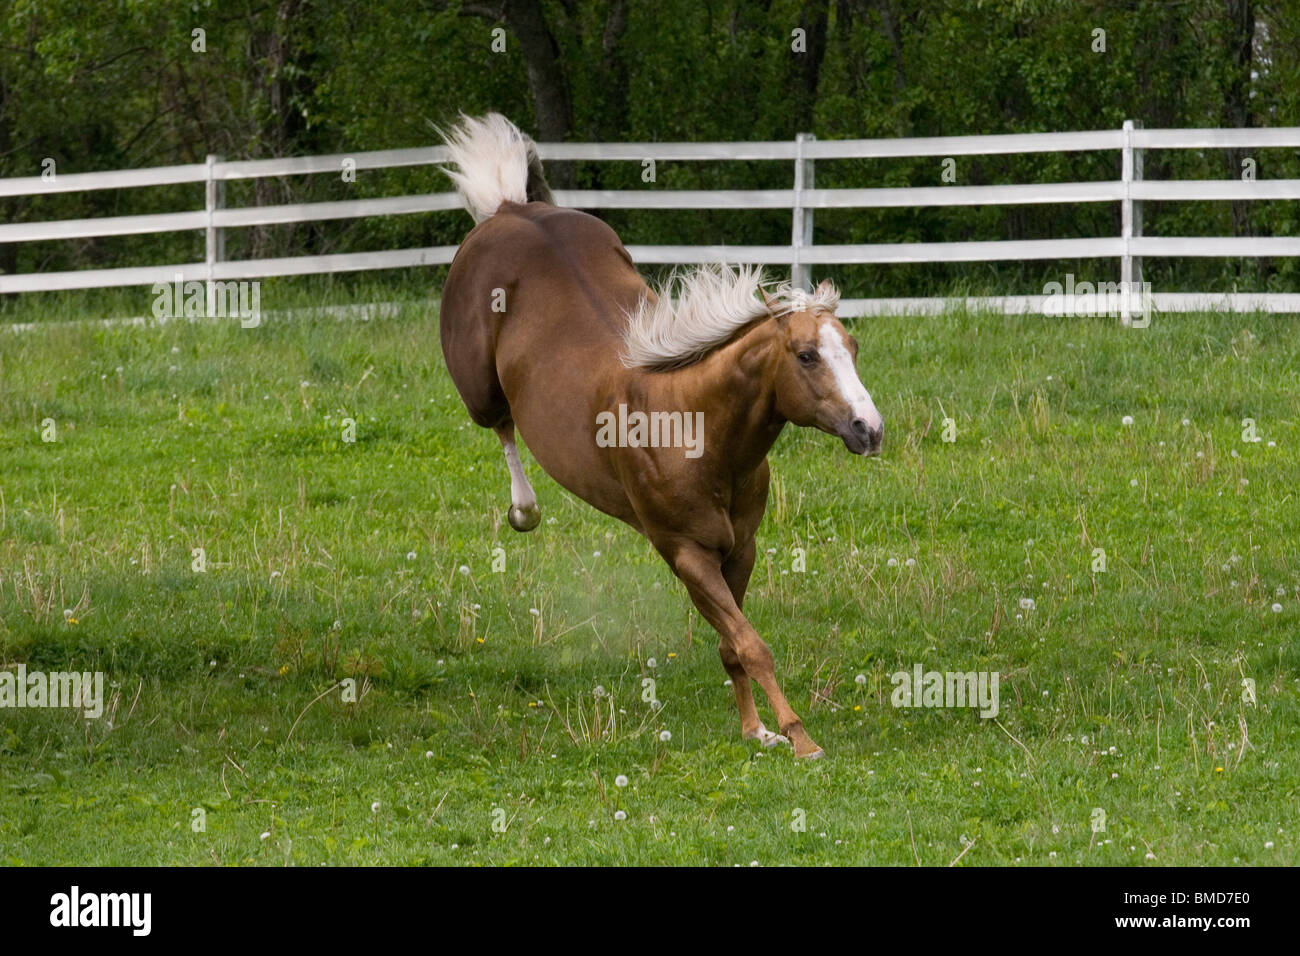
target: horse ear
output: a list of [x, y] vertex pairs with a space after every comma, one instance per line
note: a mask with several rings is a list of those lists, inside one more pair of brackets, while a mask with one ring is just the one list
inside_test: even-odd
[[769, 311], [775, 314], [777, 312], [779, 304], [777, 299], [769, 294], [765, 289], [759, 287], [760, 294], [765, 304]]

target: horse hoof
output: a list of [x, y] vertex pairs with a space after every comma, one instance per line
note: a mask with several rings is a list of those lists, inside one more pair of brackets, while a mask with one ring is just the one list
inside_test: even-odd
[[513, 505], [508, 512], [508, 521], [512, 528], [519, 532], [525, 532], [533, 530], [539, 525], [541, 517], [539, 508], [535, 505], [526, 508], [521, 508]]
[[757, 729], [742, 735], [747, 739], [751, 739], [759, 741], [764, 748], [770, 748], [780, 744], [789, 744], [790, 742], [786, 736], [769, 731], [766, 727], [760, 725]]
[[795, 722], [782, 729], [791, 740], [794, 748], [794, 757], [801, 759], [814, 760], [825, 756], [824, 751], [808, 735], [800, 722]]

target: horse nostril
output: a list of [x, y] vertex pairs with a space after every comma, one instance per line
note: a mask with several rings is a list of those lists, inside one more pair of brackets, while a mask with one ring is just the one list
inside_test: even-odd
[[852, 430], [857, 437], [873, 447], [879, 446], [883, 439], [883, 426], [875, 428], [870, 427], [864, 418], [854, 418], [851, 423]]

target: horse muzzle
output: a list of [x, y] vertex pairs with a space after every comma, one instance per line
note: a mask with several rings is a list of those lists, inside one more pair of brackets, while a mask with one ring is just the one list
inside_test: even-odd
[[863, 418], [854, 418], [849, 422], [848, 426], [839, 430], [839, 434], [846, 447], [851, 453], [867, 457], [879, 454], [883, 441], [883, 424], [873, 427]]

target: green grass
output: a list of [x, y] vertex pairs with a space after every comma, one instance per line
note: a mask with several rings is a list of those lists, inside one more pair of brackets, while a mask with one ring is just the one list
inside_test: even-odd
[[[412, 303], [398, 317], [363, 323], [327, 319], [128, 328], [46, 322], [24, 333], [0, 329], [0, 662], [44, 670], [104, 670], [109, 684], [106, 717], [91, 722], [68, 710], [0, 710], [0, 862], [35, 864], [914, 864], [1037, 865], [1296, 864], [1300, 827], [1300, 560], [1300, 337], [1288, 316], [1162, 316], [1141, 332], [1108, 321], [966, 314], [856, 322], [862, 376], [887, 421], [885, 455], [855, 460], [830, 436], [788, 428], [772, 454], [774, 486], [746, 611], [776, 653], [779, 678], [828, 758], [811, 764], [743, 741], [712, 633], [645, 540], [557, 488], [526, 455], [546, 519], [534, 534], [516, 535], [504, 521], [509, 485], [495, 437], [469, 424], [443, 368], [434, 314]], [[889, 675], [919, 663], [928, 670], [999, 671], [1002, 707], [996, 723], [965, 709], [893, 709]], [[355, 679], [361, 700], [345, 704], [336, 683]], [[1254, 418], [1262, 442], [1242, 442], [1242, 418]], [[643, 701], [643, 678], [654, 676], [660, 709]], [[1106, 811], [1106, 831], [1091, 833], [1093, 807]], [[1093, 548], [1105, 548], [1107, 572], [1093, 573]], [[1255, 680], [1257, 704], [1243, 701], [1242, 678]], [[356, 443], [341, 440], [345, 417], [356, 419]], [[41, 441], [44, 419], [54, 419], [58, 441]], [[943, 418], [956, 421], [956, 442], [943, 442]], [[192, 549], [202, 547], [208, 570], [194, 573]], [[796, 547], [805, 550], [807, 572], [792, 572]]]

